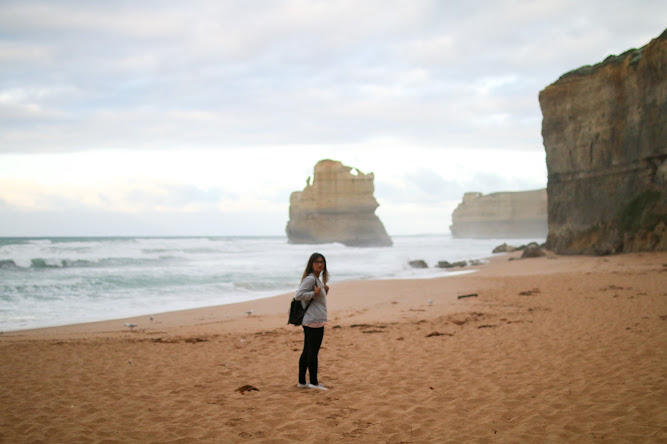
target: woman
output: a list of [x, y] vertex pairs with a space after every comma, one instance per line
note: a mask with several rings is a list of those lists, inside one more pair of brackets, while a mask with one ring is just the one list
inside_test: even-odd
[[[303, 350], [299, 360], [299, 371], [297, 388], [313, 388], [323, 390], [328, 389], [318, 382], [317, 374], [318, 366], [318, 354], [323, 339], [324, 327], [327, 321], [327, 311], [326, 296], [329, 290], [327, 283], [328, 279], [328, 273], [324, 256], [319, 253], [313, 253], [310, 257], [302, 277], [301, 283], [296, 293], [295, 299], [301, 301], [303, 307], [308, 307], [303, 318], [304, 342]], [[309, 373], [309, 383], [306, 382], [306, 369]]]

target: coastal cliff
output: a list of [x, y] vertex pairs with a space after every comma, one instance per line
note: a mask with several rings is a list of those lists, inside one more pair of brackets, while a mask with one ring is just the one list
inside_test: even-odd
[[501, 192], [485, 195], [475, 192], [465, 193], [462, 201], [452, 213], [452, 223], [450, 229], [453, 236], [459, 238], [535, 238], [544, 239], [547, 234], [547, 194], [545, 189], [520, 192]]
[[618, 56], [611, 56], [601, 63], [584, 67], [568, 73], [539, 93], [539, 100], [543, 116], [542, 131], [548, 170], [548, 248], [560, 254], [608, 254], [639, 251], [667, 251], [667, 30], [641, 49], [632, 49]]
[[312, 244], [338, 242], [348, 246], [391, 246], [393, 243], [380, 220], [374, 213], [379, 205], [374, 197], [374, 173], [365, 174], [358, 170], [344, 165], [340, 162], [327, 159], [319, 161], [315, 166], [313, 182], [308, 178], [306, 186], [303, 191], [292, 192], [290, 199], [289, 219], [286, 229], [287, 236], [290, 243], [301, 244]]

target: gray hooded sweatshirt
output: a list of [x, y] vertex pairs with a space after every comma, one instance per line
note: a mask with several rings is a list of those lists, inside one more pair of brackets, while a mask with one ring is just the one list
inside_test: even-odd
[[[308, 302], [312, 300], [312, 302], [306, 311], [302, 324], [306, 325], [315, 323], [326, 322], [327, 320], [326, 290], [323, 283], [315, 275], [311, 273], [302, 281], [296, 293], [295, 299], [301, 301], [302, 306], [305, 308]], [[314, 290], [315, 284], [321, 288], [319, 295], [315, 296]]]

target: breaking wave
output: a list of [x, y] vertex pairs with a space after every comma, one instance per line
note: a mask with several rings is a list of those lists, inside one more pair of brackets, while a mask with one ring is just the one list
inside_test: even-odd
[[[447, 235], [394, 237], [394, 246], [387, 248], [350, 248], [339, 244], [311, 245], [292, 245], [283, 237], [97, 238], [0, 238], [0, 330], [13, 330], [111, 319], [245, 301], [291, 292], [297, 287], [307, 259], [313, 251], [320, 251], [326, 256], [332, 284], [346, 280], [414, 278], [427, 278], [452, 274], [432, 266], [440, 260], [454, 261], [488, 257], [494, 247], [504, 242], [520, 244], [511, 240], [457, 240]], [[408, 260], [424, 259], [432, 267], [422, 270], [409, 268]]]

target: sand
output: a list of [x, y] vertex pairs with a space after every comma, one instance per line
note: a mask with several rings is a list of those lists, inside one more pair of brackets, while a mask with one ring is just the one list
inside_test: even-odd
[[[302, 337], [301, 328], [285, 325], [290, 295], [240, 304], [157, 315], [152, 322], [146, 317], [2, 334], [0, 340], [2, 396], [0, 406], [0, 442], [259, 442], [276, 443], [377, 442], [381, 443], [504, 442], [667, 442], [667, 253], [649, 253], [599, 257], [554, 256], [509, 261], [518, 254], [500, 256], [469, 274], [436, 279], [331, 283], [329, 302], [330, 318], [320, 356], [320, 381], [331, 389], [324, 391], [295, 388]], [[248, 384], [258, 390], [237, 391]], [[124, 322], [137, 323], [137, 328], [126, 328]]]

